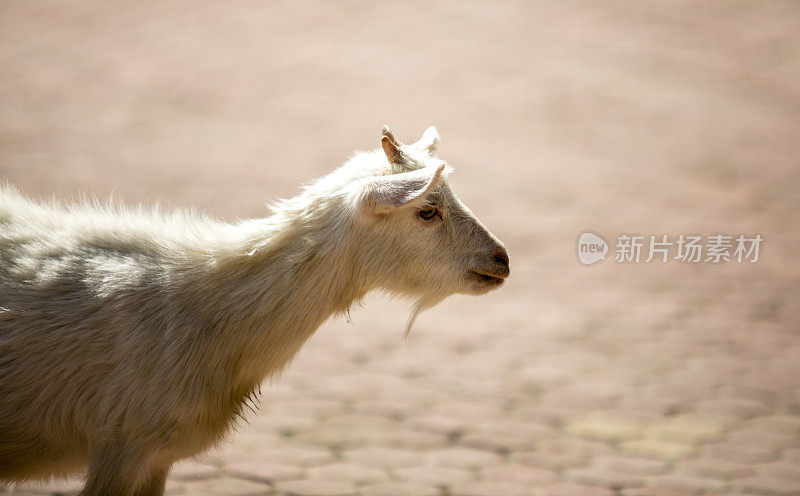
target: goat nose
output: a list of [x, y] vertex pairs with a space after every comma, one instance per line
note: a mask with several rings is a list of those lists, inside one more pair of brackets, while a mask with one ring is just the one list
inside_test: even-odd
[[495, 251], [493, 255], [493, 261], [503, 267], [507, 270], [509, 269], [509, 258], [506, 249], [502, 247], [498, 247]]
[[495, 251], [493, 257], [494, 261], [502, 265], [507, 266], [509, 265], [509, 258], [506, 250], [502, 247], [498, 247]]

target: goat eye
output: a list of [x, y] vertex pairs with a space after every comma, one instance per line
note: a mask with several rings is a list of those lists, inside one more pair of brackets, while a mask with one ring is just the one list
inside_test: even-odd
[[438, 212], [437, 208], [433, 207], [429, 208], [426, 208], [419, 211], [418, 214], [419, 217], [425, 220], [430, 220], [434, 218], [438, 213]]

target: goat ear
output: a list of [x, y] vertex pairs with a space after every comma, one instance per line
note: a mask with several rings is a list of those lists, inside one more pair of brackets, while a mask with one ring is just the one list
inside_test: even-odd
[[445, 163], [435, 167], [426, 167], [408, 172], [376, 177], [370, 180], [365, 189], [363, 196], [363, 205], [367, 211], [380, 214], [389, 212], [393, 209], [412, 205], [423, 200], [427, 194], [431, 192], [441, 180], [446, 170]]
[[436, 152], [436, 148], [440, 140], [439, 134], [435, 126], [431, 125], [426, 130], [421, 137], [413, 146], [417, 148], [425, 150], [431, 155], [432, 155]]
[[385, 154], [390, 163], [395, 164], [402, 162], [402, 153], [399, 144], [389, 129], [388, 126], [384, 125], [381, 131], [382, 136], [381, 139], [381, 144]]

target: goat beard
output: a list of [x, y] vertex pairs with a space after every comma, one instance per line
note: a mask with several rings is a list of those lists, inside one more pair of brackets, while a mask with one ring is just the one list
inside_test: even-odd
[[413, 325], [421, 312], [434, 306], [446, 298], [446, 295], [429, 295], [420, 297], [414, 304], [405, 329], [403, 336], [404, 341], [407, 339]]

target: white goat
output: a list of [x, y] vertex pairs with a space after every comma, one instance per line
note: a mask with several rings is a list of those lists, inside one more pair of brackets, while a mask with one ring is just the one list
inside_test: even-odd
[[65, 208], [29, 202], [9, 187], [0, 188], [0, 480], [17, 480], [65, 475], [89, 468], [83, 495], [160, 496], [172, 462], [200, 453], [220, 440], [262, 380], [284, 368], [308, 337], [331, 315], [344, 310], [375, 288], [417, 299], [415, 313], [454, 293], [481, 294], [499, 286], [510, 272], [505, 248], [453, 194], [443, 178], [450, 169], [432, 155], [439, 137], [432, 125], [416, 144], [400, 145], [385, 126], [381, 138], [383, 152], [359, 153], [339, 169], [309, 185], [299, 196], [276, 204], [273, 216], [232, 225], [189, 214], [160, 215], [156, 212], [83, 204]]

